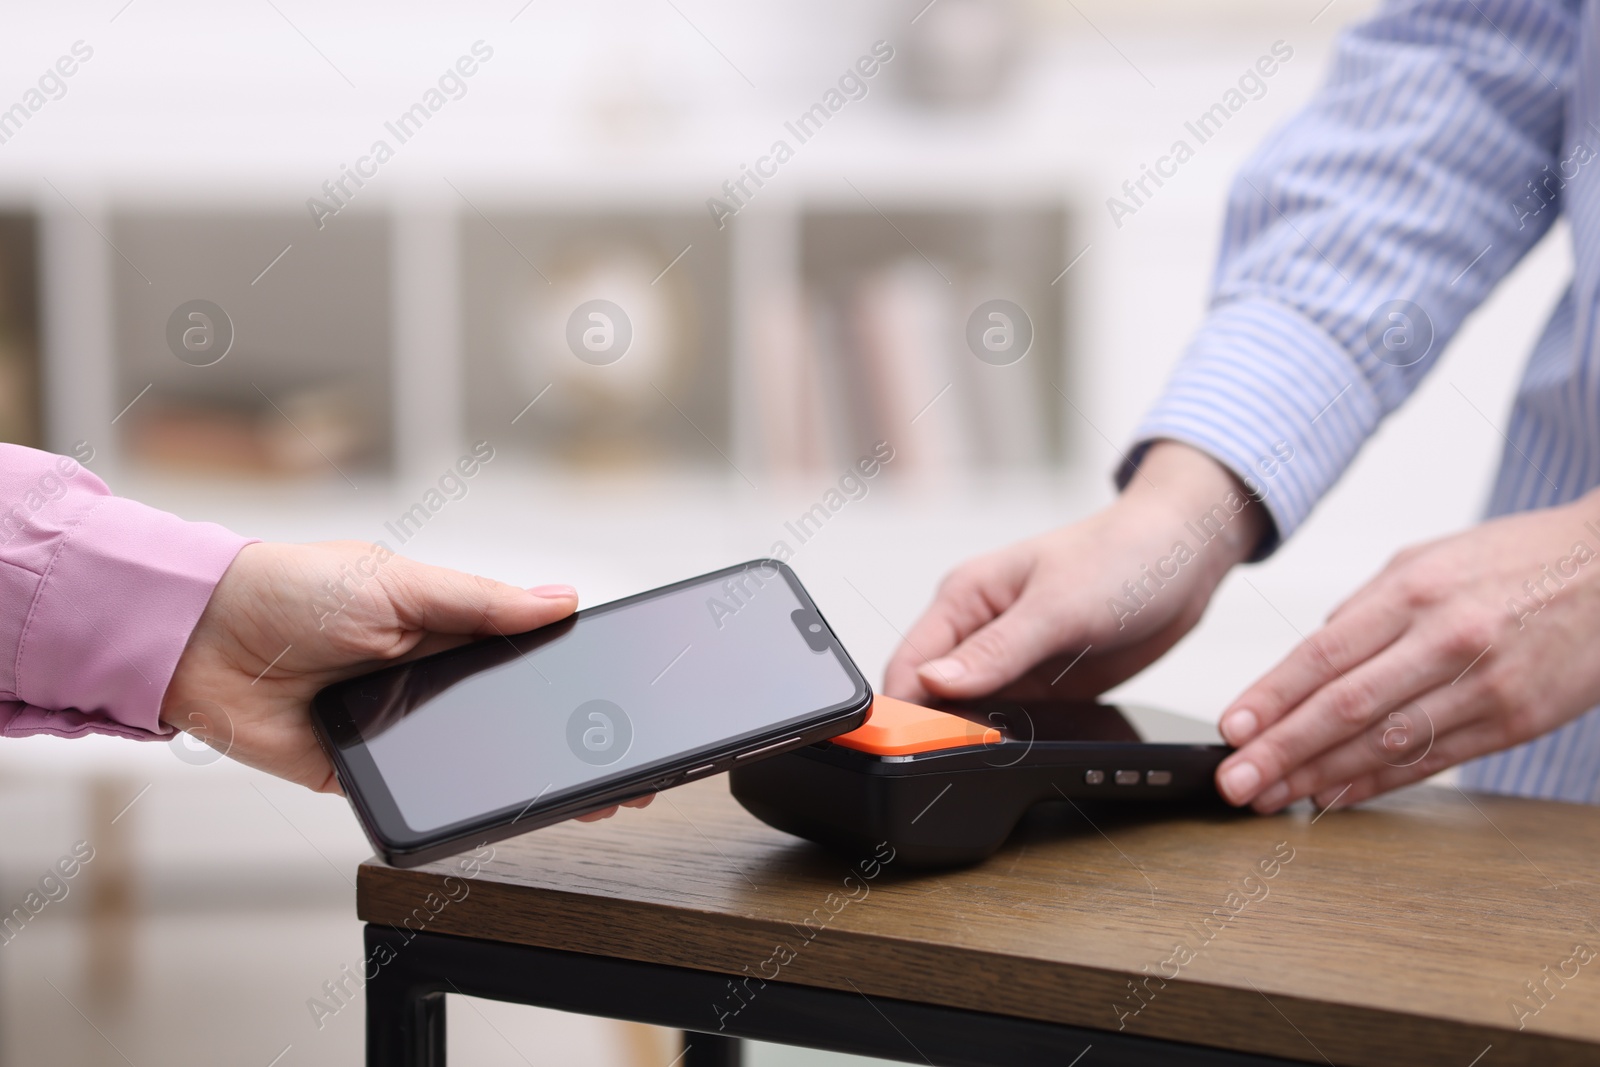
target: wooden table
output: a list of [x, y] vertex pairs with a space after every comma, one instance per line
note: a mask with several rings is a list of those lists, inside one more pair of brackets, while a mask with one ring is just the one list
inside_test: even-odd
[[368, 925], [368, 1064], [443, 1064], [443, 992], [459, 992], [676, 1027], [689, 1032], [686, 1064], [737, 1063], [736, 1038], [754, 1038], [932, 1064], [1070, 1065], [1131, 1064], [1541, 1065], [1600, 1064], [1600, 809], [1416, 787], [1354, 809], [1261, 818], [1219, 812], [1154, 823], [1060, 805], [1036, 814], [997, 856], [973, 869], [925, 874], [882, 863], [853, 864], [769, 828], [742, 811], [720, 778], [663, 793], [652, 807], [594, 825], [563, 824], [499, 844], [476, 878], [450, 880], [456, 860], [404, 872], [370, 861], [359, 871], [359, 915]]

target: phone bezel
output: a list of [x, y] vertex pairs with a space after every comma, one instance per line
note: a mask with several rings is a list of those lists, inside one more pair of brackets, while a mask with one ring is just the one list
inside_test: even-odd
[[576, 786], [541, 801], [538, 797], [434, 829], [418, 832], [407, 824], [346, 705], [344, 693], [378, 675], [408, 669], [418, 663], [460, 656], [484, 642], [475, 642], [405, 663], [392, 665], [325, 687], [313, 698], [311, 716], [315, 731], [369, 840], [387, 863], [399, 867], [417, 866], [479, 844], [496, 841], [681, 783], [689, 771], [711, 766], [693, 777], [706, 777], [730, 768], [739, 755], [771, 744], [771, 751], [743, 761], [740, 765], [824, 740], [862, 725], [872, 699], [872, 688], [796, 575], [781, 561], [762, 557], [582, 610], [552, 626], [620, 610], [697, 585], [711, 583], [751, 569], [777, 570], [804, 607], [824, 625], [832, 651], [855, 683], [855, 693], [844, 702]]

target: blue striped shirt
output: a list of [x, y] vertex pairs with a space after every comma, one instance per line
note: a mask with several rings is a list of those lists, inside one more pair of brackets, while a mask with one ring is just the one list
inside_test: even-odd
[[[1571, 225], [1576, 264], [1573, 279], [1537, 343], [1519, 387], [1489, 511], [1498, 514], [1568, 503], [1600, 481], [1600, 0], [1396, 0], [1340, 37], [1329, 80], [1302, 113], [1270, 137], [1238, 176], [1231, 190], [1211, 310], [1162, 395], [1136, 431], [1135, 457], [1153, 438], [1177, 439], [1208, 452], [1249, 483], [1286, 442], [1295, 458], [1273, 469], [1272, 490], [1263, 501], [1276, 526], [1257, 558], [1294, 533], [1383, 419], [1414, 391], [1462, 322], [1564, 211]], [[1462, 778], [1474, 789], [1600, 803], [1600, 708], [1536, 740], [1466, 764]]]

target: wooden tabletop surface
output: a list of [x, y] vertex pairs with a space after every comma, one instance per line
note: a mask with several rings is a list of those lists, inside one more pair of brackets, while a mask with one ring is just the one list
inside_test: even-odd
[[1465, 793], [1426, 785], [1318, 817], [1303, 808], [1271, 818], [1217, 814], [1145, 823], [1065, 806], [1029, 822], [997, 856], [974, 868], [927, 874], [861, 856], [853, 863], [767, 827], [738, 807], [722, 777], [663, 793], [651, 807], [596, 824], [564, 824], [499, 843], [463, 898], [456, 859], [404, 872], [370, 861], [359, 871], [359, 915], [364, 920], [398, 925], [435, 892], [427, 930], [744, 975], [1005, 1014], [1342, 1065], [1600, 1064], [1600, 809]]

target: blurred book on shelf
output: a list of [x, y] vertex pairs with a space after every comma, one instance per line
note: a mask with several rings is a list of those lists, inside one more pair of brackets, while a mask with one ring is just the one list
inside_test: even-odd
[[[781, 282], [765, 295], [754, 339], [763, 459], [775, 471], [812, 471], [847, 463], [882, 439], [897, 450], [891, 477], [929, 482], [1009, 469], [1044, 469], [1064, 459], [1057, 382], [1064, 376], [1063, 295], [1050, 283], [1063, 257], [1065, 218], [1059, 209], [1000, 212], [954, 208], [886, 216], [820, 212], [807, 220], [798, 291], [787, 295]], [[970, 339], [974, 315], [987, 328], [986, 302], [1008, 300], [1029, 321], [1013, 324], [1028, 340], [1014, 360], [980, 358]]]
[[[1061, 459], [1057, 436], [1059, 428], [1051, 414], [1059, 412], [1060, 397], [1055, 391], [1055, 379], [1065, 372], [1060, 351], [1043, 350], [1031, 352], [1017, 363], [1001, 367], [980, 361], [965, 347], [966, 315], [951, 325], [951, 336], [958, 337], [961, 350], [954, 362], [954, 372], [973, 430], [976, 463], [990, 467], [1042, 465]], [[1008, 290], [1004, 282], [994, 278], [970, 280], [965, 286], [965, 298], [960, 303], [964, 311]]]
[[0, 441], [42, 448], [39, 376], [39, 349], [36, 233], [34, 221], [30, 215], [0, 214]]
[[819, 340], [823, 328], [815, 302], [804, 293], [785, 287], [773, 287], [761, 293], [755, 316], [755, 392], [762, 413], [759, 422], [761, 448], [769, 467], [780, 472], [809, 472], [822, 469], [831, 459], [827, 446], [836, 432], [830, 425], [824, 393]]
[[926, 477], [970, 468], [973, 458], [965, 383], [957, 383], [959, 353], [952, 349], [952, 328], [960, 336], [950, 283], [937, 275], [931, 265], [913, 257], [900, 259], [865, 276], [851, 297], [852, 329], [846, 336], [846, 364], [859, 369], [872, 410], [866, 432], [887, 440], [896, 448], [897, 475]]

